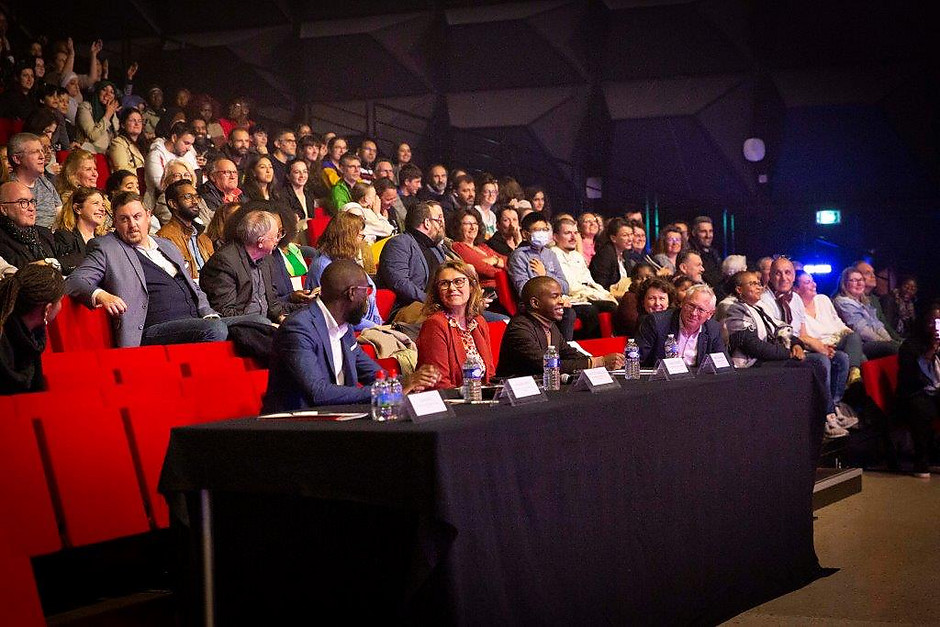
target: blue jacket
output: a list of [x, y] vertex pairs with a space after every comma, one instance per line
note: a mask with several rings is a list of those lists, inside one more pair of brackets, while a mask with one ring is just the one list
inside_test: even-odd
[[539, 258], [545, 267], [547, 275], [555, 279], [561, 286], [563, 294], [569, 294], [569, 286], [565, 276], [556, 256], [548, 247], [536, 249], [528, 242], [524, 240], [511, 254], [507, 262], [507, 272], [515, 290], [516, 295], [520, 295], [523, 287], [527, 281], [536, 276], [529, 265], [530, 261], [535, 258]]
[[421, 247], [412, 235], [408, 232], [390, 238], [382, 250], [378, 270], [379, 286], [390, 289], [395, 292], [396, 298], [390, 319], [397, 310], [416, 301], [426, 302], [426, 289], [429, 278], [429, 268]]
[[358, 345], [351, 330], [346, 333], [342, 339], [346, 386], [337, 385], [334, 377], [333, 360], [325, 317], [317, 304], [313, 303], [309, 307], [290, 316], [282, 323], [275, 335], [270, 363], [268, 385], [263, 404], [262, 413], [296, 410], [321, 405], [336, 405], [368, 402], [370, 398], [370, 387], [355, 388], [356, 380], [367, 386], [374, 381], [376, 372], [381, 368]]
[[[668, 334], [673, 334], [678, 342], [680, 322], [680, 309], [652, 313], [644, 317], [637, 334], [637, 342], [641, 356], [641, 362], [644, 367], [651, 367], [655, 365], [657, 359], [665, 358], [665, 351], [664, 344]], [[716, 352], [725, 352], [726, 348], [722, 336], [720, 324], [709, 318], [703, 324], [700, 330], [697, 341], [697, 356], [698, 362], [706, 354]]]

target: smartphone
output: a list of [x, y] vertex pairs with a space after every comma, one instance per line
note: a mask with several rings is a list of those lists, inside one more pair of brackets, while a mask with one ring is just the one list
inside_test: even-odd
[[[495, 290], [491, 288], [483, 289], [482, 297], [486, 300], [497, 300], [497, 294]], [[940, 322], [940, 320], [937, 321]]]

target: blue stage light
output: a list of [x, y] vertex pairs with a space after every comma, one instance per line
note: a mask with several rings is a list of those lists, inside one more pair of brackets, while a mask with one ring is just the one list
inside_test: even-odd
[[810, 264], [804, 265], [803, 270], [808, 273], [812, 275], [819, 275], [830, 274], [832, 271], [832, 266], [829, 264], [820, 263], [818, 264]]

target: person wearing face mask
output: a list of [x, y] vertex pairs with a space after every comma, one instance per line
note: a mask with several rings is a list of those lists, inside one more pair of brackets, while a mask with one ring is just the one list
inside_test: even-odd
[[[363, 269], [351, 259], [339, 259], [327, 266], [321, 278], [321, 296], [307, 308], [288, 317], [275, 334], [267, 390], [263, 400], [262, 413], [290, 411], [323, 405], [366, 403], [371, 399], [370, 386], [380, 368], [356, 343], [352, 329], [366, 314], [369, 296], [373, 290]], [[403, 382], [403, 391], [407, 393], [433, 387], [439, 375], [435, 366], [425, 365], [420, 367]]]
[[564, 298], [564, 315], [559, 325], [566, 340], [573, 339], [575, 315], [568, 298], [569, 286], [557, 258], [548, 247], [552, 239], [551, 227], [546, 217], [538, 211], [525, 216], [521, 224], [523, 241], [510, 255], [507, 264], [507, 273], [517, 295], [521, 294], [523, 286], [534, 276], [548, 276], [555, 279], [561, 287]]

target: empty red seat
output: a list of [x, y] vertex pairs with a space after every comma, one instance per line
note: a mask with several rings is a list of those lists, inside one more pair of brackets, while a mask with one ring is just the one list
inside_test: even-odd
[[590, 353], [594, 356], [601, 356], [612, 353], [618, 353], [623, 352], [626, 342], [626, 338], [621, 336], [619, 337], [595, 338], [593, 339], [579, 340], [578, 343], [582, 348]]
[[120, 412], [115, 407], [105, 407], [98, 396], [78, 399], [74, 394], [62, 395], [47, 394], [27, 395], [37, 397], [17, 408], [20, 416], [39, 420], [41, 424], [40, 450], [51, 473], [50, 483], [61, 507], [65, 536], [69, 544], [77, 547], [149, 531], [149, 526], [137, 477]]
[[25, 122], [21, 119], [15, 118], [0, 118], [0, 145], [6, 145], [12, 136], [22, 131]]
[[59, 314], [48, 326], [49, 340], [54, 352], [103, 349], [113, 347], [113, 337], [110, 319], [104, 308], [90, 309], [71, 297], [67, 296], [62, 299], [62, 308]]
[[261, 406], [261, 395], [257, 393], [250, 377], [246, 372], [219, 375], [191, 377], [182, 379], [183, 398], [192, 404], [198, 421], [207, 422], [254, 416], [259, 414]]
[[880, 358], [869, 360], [861, 365], [861, 371], [864, 388], [866, 393], [879, 408], [886, 414], [891, 414], [897, 384], [899, 363], [897, 355]]
[[387, 322], [396, 298], [395, 293], [389, 289], [381, 288], [376, 290], [376, 305], [379, 313], [383, 320]]
[[380, 367], [387, 372], [395, 371], [396, 372], [400, 372], [399, 362], [394, 358], [388, 357], [390, 358], [382, 358], [376, 360]]
[[508, 326], [506, 322], [501, 321], [487, 322], [489, 332], [491, 349], [494, 365], [498, 364], [501, 344], [503, 336]]
[[62, 546], [53, 506], [35, 432], [29, 410], [23, 415], [17, 414], [19, 406], [27, 406], [29, 398], [45, 396], [44, 394], [27, 394], [17, 396], [15, 402], [10, 398], [0, 399], [0, 491], [1, 528], [6, 530], [10, 542], [24, 555], [40, 555], [54, 552]]
[[111, 171], [105, 154], [97, 153], [93, 156], [95, 157], [96, 167], [98, 174], [96, 185], [97, 189], [104, 191], [106, 188], [106, 183]]
[[55, 352], [44, 353], [42, 363], [43, 371], [46, 381], [46, 389], [52, 392], [59, 392], [84, 388], [102, 381], [102, 378], [109, 378], [113, 383], [113, 374], [102, 369], [98, 359], [98, 351], [85, 351]]
[[613, 331], [612, 314], [609, 312], [599, 312], [598, 317], [599, 319], [600, 335], [603, 338], [613, 337]]

